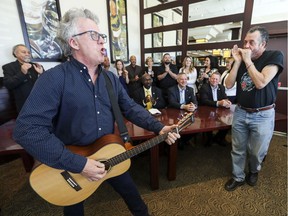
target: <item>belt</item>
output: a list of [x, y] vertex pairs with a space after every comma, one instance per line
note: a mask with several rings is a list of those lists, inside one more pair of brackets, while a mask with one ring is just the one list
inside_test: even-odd
[[272, 103], [274, 104], [268, 106], [257, 108], [248, 108], [244, 107], [239, 104], [237, 104], [240, 108], [250, 113], [258, 112], [267, 110], [271, 109], [275, 107], [275, 103]]

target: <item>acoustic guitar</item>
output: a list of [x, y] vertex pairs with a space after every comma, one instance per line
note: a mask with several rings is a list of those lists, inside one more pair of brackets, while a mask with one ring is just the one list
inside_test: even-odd
[[[112, 134], [106, 135], [98, 139], [93, 143], [87, 146], [67, 146], [72, 152], [101, 162], [105, 164], [105, 169], [108, 171], [105, 177], [97, 181], [88, 181], [85, 177], [78, 173], [73, 173], [63, 170], [52, 168], [44, 164], [40, 165], [33, 170], [30, 176], [30, 183], [33, 190], [45, 200], [52, 204], [60, 206], [69, 206], [80, 202], [86, 199], [95, 192], [102, 182], [108, 179], [122, 174], [128, 170], [131, 162], [130, 158], [139, 154], [164, 141], [168, 134], [166, 133], [157, 136], [140, 144], [129, 150], [125, 149], [122, 139], [118, 135]], [[178, 132], [187, 127], [194, 122], [194, 118], [193, 113], [187, 113], [179, 120], [178, 125], [173, 131]]]

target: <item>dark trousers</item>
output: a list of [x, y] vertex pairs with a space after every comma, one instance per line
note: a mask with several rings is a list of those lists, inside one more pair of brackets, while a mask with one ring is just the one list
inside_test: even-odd
[[217, 142], [221, 142], [221, 141], [225, 140], [225, 138], [230, 129], [223, 129], [221, 130], [220, 130], [216, 133], [214, 137], [213, 136], [213, 132], [211, 131], [212, 132], [207, 132], [205, 133], [206, 137], [206, 141], [205, 145], [207, 146], [211, 145], [211, 144], [213, 140]]
[[[114, 189], [123, 199], [128, 207], [133, 216], [148, 216], [148, 209], [146, 205], [142, 199], [135, 184], [132, 179], [129, 173], [125, 171], [125, 173], [119, 176], [117, 176], [107, 180], [107, 181]], [[67, 216], [84, 216], [84, 202], [83, 202], [70, 206], [68, 206], [64, 207], [64, 215]]]

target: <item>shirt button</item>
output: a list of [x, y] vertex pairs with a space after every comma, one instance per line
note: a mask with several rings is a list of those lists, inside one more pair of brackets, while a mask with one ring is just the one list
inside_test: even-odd
[[84, 69], [86, 69], [85, 65], [83, 68]]
[[97, 110], [97, 114], [100, 114], [99, 110], [98, 112]]
[[95, 95], [95, 98], [97, 98], [97, 95]]
[[80, 70], [80, 73], [82, 73], [82, 70]]
[[99, 132], [100, 131], [103, 129], [99, 128]]
[[88, 79], [89, 82], [91, 82], [91, 79]]

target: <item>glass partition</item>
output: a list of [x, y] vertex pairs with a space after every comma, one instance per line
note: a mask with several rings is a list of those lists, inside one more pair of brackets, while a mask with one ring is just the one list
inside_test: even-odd
[[150, 34], [145, 34], [144, 37], [144, 48], [151, 48], [172, 46], [181, 45], [182, 43], [182, 30], [174, 30], [172, 31], [168, 31]]
[[152, 15], [153, 14], [145, 14], [144, 17], [144, 29], [147, 29], [152, 28], [152, 17], [151, 19]]
[[145, 9], [151, 7], [152, 7], [162, 4], [169, 3], [177, 0], [145, 0], [144, 3], [144, 7]]
[[145, 35], [144, 36], [144, 48], [152, 48], [152, 34], [147, 34]]
[[152, 57], [154, 61], [154, 64], [161, 64], [163, 53], [161, 52], [159, 53], [154, 53], [153, 52]]
[[176, 44], [177, 39], [176, 37], [177, 35], [175, 30], [171, 31], [167, 31], [163, 32], [163, 44], [164, 48], [166, 46], [175, 46]]
[[189, 4], [189, 21], [194, 21], [223, 16], [231, 15], [244, 12], [245, 0], [239, 0], [235, 1], [227, 0], [209, 0], [205, 1]]
[[226, 23], [215, 25], [210, 25], [193, 28], [189, 28], [188, 31], [188, 44], [203, 43], [207, 43], [222, 42], [227, 41], [240, 40], [241, 38], [241, 34], [242, 22], [228, 22], [230, 23]]
[[[178, 8], [174, 8], [160, 11], [155, 12], [152, 14], [145, 14], [144, 19], [144, 27], [145, 29], [149, 28], [154, 27], [169, 25], [180, 23], [182, 22], [182, 7], [176, 7]], [[158, 22], [160, 22], [161, 25], [160, 26]]]

